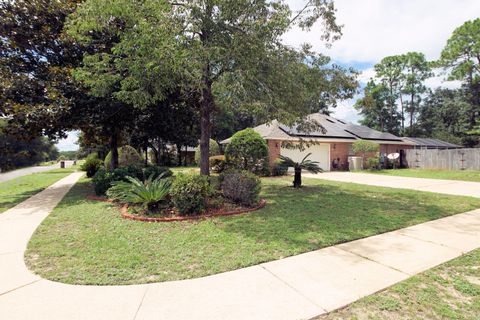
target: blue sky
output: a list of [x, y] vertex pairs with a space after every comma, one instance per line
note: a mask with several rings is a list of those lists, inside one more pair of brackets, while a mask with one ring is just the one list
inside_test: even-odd
[[[359, 79], [363, 86], [373, 74], [372, 66], [386, 56], [400, 54], [412, 51], [423, 52], [429, 60], [433, 60], [438, 58], [443, 47], [455, 28], [467, 21], [480, 17], [480, 0], [335, 0], [338, 22], [344, 25], [342, 38], [334, 43], [332, 47], [328, 48], [320, 41], [321, 25], [314, 26], [310, 32], [303, 32], [297, 28], [293, 29], [284, 36], [284, 43], [298, 48], [303, 43], [310, 43], [315, 50], [331, 57], [337, 63], [344, 66], [352, 67], [362, 72]], [[352, 106], [359, 95], [353, 99], [340, 102], [338, 107], [334, 111], [334, 117], [357, 123], [360, 117]], [[78, 150], [76, 143], [78, 132], [71, 132], [67, 139], [60, 140], [57, 145], [60, 150]], [[459, 83], [451, 82], [445, 82], [441, 74], [427, 81], [429, 87], [456, 87]], [[294, 8], [298, 8], [307, 0], [286, 0]]]

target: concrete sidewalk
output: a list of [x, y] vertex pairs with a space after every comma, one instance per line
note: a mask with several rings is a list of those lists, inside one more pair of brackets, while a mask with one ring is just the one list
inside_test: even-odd
[[480, 197], [480, 182], [472, 182], [452, 180], [418, 178], [391, 176], [386, 175], [351, 172], [325, 172], [320, 174], [304, 174], [304, 177], [329, 180], [343, 182], [347, 182], [367, 185], [416, 190], [454, 195]]
[[287, 258], [233, 271], [196, 279], [142, 285], [122, 286], [79, 286], [62, 284], [42, 279], [28, 271], [22, 259], [28, 241], [35, 229], [79, 178], [82, 173], [74, 173], [17, 206], [0, 215], [0, 319], [129, 319], [308, 319], [348, 304], [366, 295], [374, 293], [420, 272], [480, 247], [480, 209], [391, 232]]

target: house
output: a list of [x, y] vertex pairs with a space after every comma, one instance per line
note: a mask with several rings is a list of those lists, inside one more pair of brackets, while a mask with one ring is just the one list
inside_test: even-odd
[[[301, 161], [306, 154], [312, 153], [309, 159], [319, 162], [320, 167], [325, 171], [336, 170], [334, 169], [344, 170], [348, 169], [348, 157], [355, 155], [353, 151], [352, 145], [354, 141], [362, 139], [372, 141], [380, 144], [380, 154], [398, 153], [404, 154], [406, 149], [413, 149], [414, 143], [409, 141], [405, 141], [401, 138], [391, 134], [382, 132], [363, 126], [350, 123], [319, 113], [308, 115], [308, 120], [313, 120], [320, 124], [326, 131], [303, 132], [296, 126], [287, 126], [275, 120], [269, 123], [260, 125], [254, 128], [267, 142], [269, 150], [269, 158], [271, 165], [281, 155], [289, 157], [296, 161]], [[296, 148], [287, 148], [286, 144], [296, 145], [302, 140], [306, 142], [314, 142], [306, 146], [303, 151]], [[222, 144], [228, 143], [230, 139], [225, 139]]]

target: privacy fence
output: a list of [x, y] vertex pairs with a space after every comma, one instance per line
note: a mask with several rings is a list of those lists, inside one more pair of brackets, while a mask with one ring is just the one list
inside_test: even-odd
[[427, 149], [414, 149], [406, 150], [406, 160], [409, 168], [432, 169], [468, 170], [480, 170], [480, 148], [473, 149], [449, 149], [445, 150]]

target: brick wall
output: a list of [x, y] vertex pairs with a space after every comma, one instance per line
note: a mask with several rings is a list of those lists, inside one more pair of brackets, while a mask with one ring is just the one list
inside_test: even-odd
[[[346, 170], [348, 167], [348, 161], [349, 151], [351, 143], [345, 143], [343, 142], [339, 143], [330, 143], [330, 167], [334, 159], [339, 159], [339, 170]], [[330, 170], [334, 170], [331, 166]]]
[[275, 160], [280, 157], [281, 141], [279, 140], [267, 140], [268, 147], [269, 151], [269, 161], [270, 167], [273, 167]]

